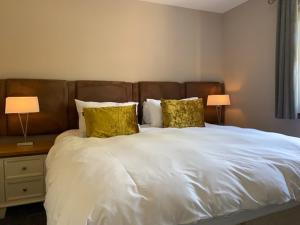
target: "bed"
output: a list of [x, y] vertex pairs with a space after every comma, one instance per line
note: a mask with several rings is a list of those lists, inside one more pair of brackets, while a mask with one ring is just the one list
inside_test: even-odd
[[45, 204], [47, 212], [49, 225], [64, 224], [80, 225], [87, 224], [115, 225], [190, 224], [198, 221], [198, 224], [207, 224], [210, 218], [226, 216], [236, 213], [262, 209], [268, 206], [281, 206], [287, 203], [294, 205], [300, 199], [300, 139], [273, 133], [269, 133], [256, 130], [233, 127], [218, 126], [207, 124], [205, 128], [168, 129], [164, 128], [141, 128], [141, 133], [129, 136], [121, 136], [107, 139], [91, 138], [80, 138], [74, 131], [65, 133], [59, 136], [47, 159], [47, 194]]
[[[300, 139], [283, 135], [236, 127], [212, 125], [218, 120], [214, 108], [205, 107], [206, 128], [167, 129], [142, 126], [140, 134], [103, 139], [78, 137], [78, 120], [74, 103], [74, 98], [86, 101], [113, 101], [118, 102], [137, 101], [141, 103], [146, 99], [201, 97], [205, 102], [208, 94], [224, 94], [224, 85], [216, 82], [188, 82], [184, 83], [168, 82], [142, 82], [138, 83], [91, 81], [6, 80], [1, 82], [7, 91], [0, 91], [0, 95], [39, 95], [42, 113], [32, 117], [30, 134], [60, 133], [47, 158], [47, 168], [45, 208], [47, 212], [48, 225], [106, 225], [178, 225], [182, 224], [213, 225], [231, 225], [243, 223], [252, 225], [253, 219], [286, 210], [293, 216], [299, 215], [300, 176]], [[5, 121], [6, 126], [0, 127], [0, 135], [18, 135], [15, 125], [18, 119], [13, 116], [0, 118]], [[296, 220], [291, 219], [291, 223], [284, 223], [293, 225]], [[140, 122], [142, 117], [140, 107], [139, 112]]]

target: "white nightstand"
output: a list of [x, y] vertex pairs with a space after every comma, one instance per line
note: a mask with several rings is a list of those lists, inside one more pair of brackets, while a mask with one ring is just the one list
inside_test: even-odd
[[36, 142], [33, 146], [27, 146], [19, 147], [15, 144], [0, 144], [0, 219], [5, 217], [6, 209], [7, 207], [44, 201], [45, 192], [45, 162], [46, 156], [53, 144], [53, 140], [44, 140], [40, 142]]

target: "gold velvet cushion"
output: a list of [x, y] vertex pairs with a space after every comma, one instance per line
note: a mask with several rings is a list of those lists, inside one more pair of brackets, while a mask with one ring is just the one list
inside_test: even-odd
[[200, 97], [200, 99], [194, 100], [162, 100], [161, 102], [163, 117], [163, 127], [183, 128], [188, 127], [203, 127], [205, 126], [204, 121], [204, 114], [203, 101]]
[[91, 108], [84, 108], [83, 113], [86, 124], [87, 137], [98, 137], [102, 138], [107, 137], [111, 137], [121, 135], [128, 135], [140, 132], [139, 131], [136, 114], [136, 105], [132, 105], [130, 106], [111, 107]]

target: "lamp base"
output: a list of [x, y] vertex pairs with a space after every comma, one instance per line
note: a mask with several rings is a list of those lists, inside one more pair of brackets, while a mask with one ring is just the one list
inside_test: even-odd
[[17, 143], [17, 146], [33, 146], [33, 142], [23, 142], [21, 143]]

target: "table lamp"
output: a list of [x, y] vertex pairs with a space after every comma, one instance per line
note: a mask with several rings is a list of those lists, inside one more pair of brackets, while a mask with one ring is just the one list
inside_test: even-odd
[[[35, 97], [7, 97], [6, 100], [5, 114], [18, 114], [18, 117], [21, 125], [23, 136], [24, 134], [24, 142], [20, 143], [17, 143], [18, 146], [24, 146], [33, 145], [33, 142], [27, 142], [28, 121], [29, 113], [36, 113], [40, 111], [39, 108], [39, 104], [38, 97], [34, 96]], [[24, 126], [21, 115], [26, 115], [26, 119], [25, 126]]]
[[207, 101], [207, 105], [210, 106], [216, 106], [216, 110], [218, 119], [218, 124], [221, 124], [222, 112], [222, 106], [226, 106], [231, 104], [229, 95], [209, 95]]

